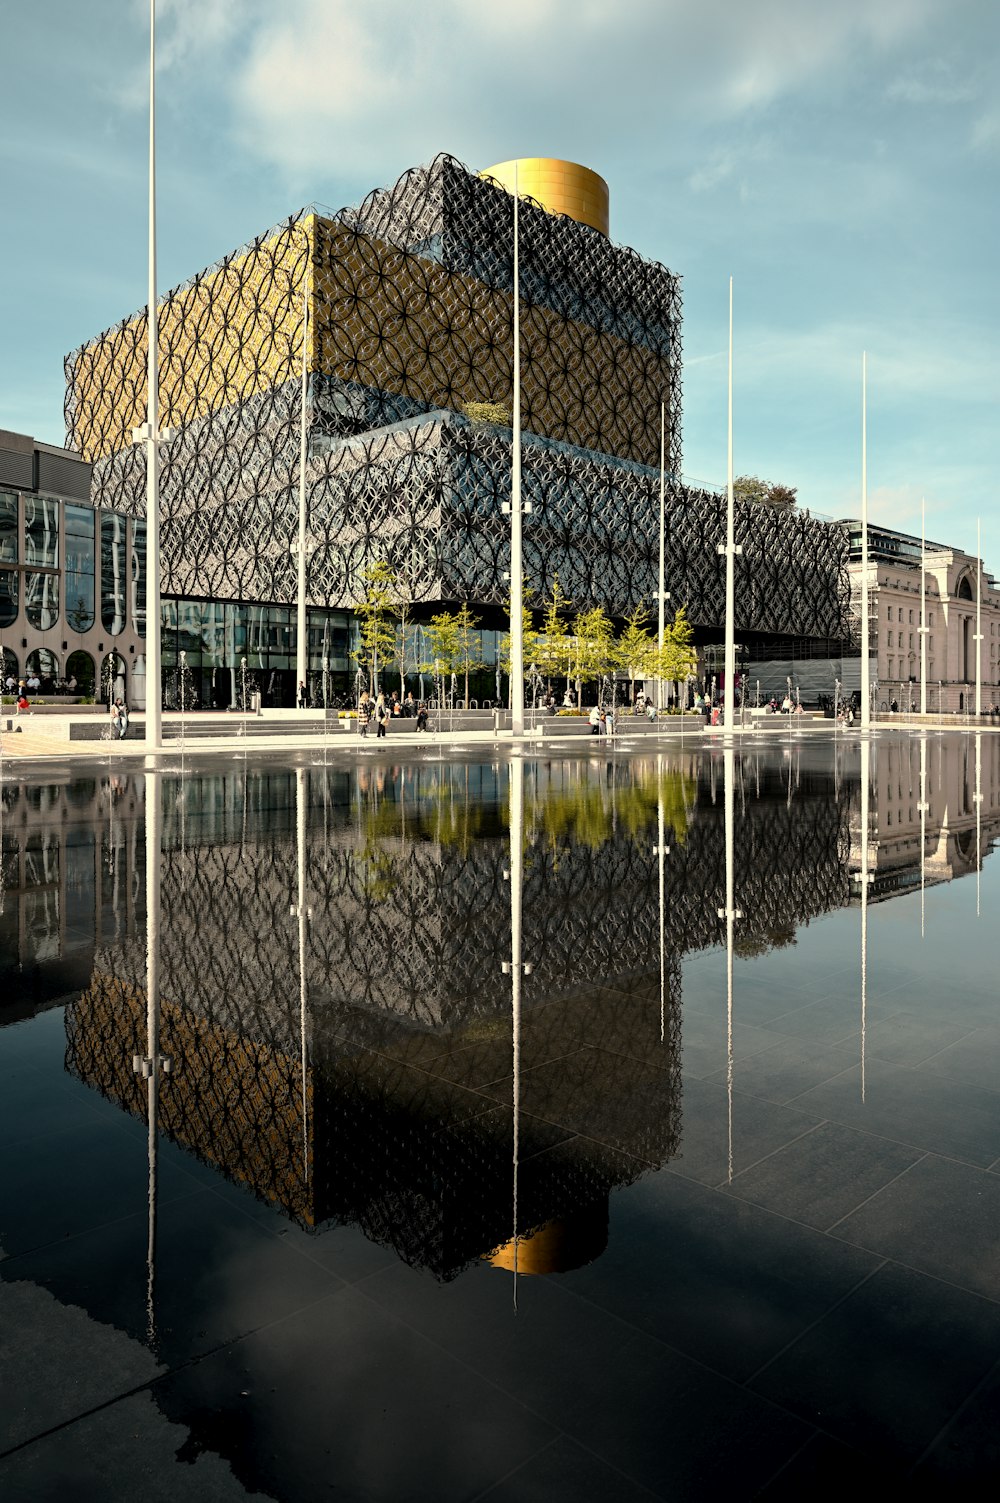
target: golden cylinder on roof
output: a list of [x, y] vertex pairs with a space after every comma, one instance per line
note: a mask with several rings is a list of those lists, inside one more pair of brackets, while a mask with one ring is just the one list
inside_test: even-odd
[[598, 174], [585, 166], [560, 159], [544, 158], [524, 158], [504, 162], [488, 168], [482, 175], [496, 179], [509, 191], [513, 191], [515, 165], [517, 169], [519, 195], [534, 198], [551, 214], [564, 214], [609, 236], [609, 191], [607, 182]]

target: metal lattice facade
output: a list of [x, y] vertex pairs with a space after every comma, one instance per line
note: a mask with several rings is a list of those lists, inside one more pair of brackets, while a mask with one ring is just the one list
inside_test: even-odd
[[[290, 602], [296, 591], [291, 547], [297, 528], [302, 310], [308, 295], [310, 604], [343, 608], [358, 602], [367, 566], [388, 558], [418, 604], [466, 600], [500, 609], [509, 591], [509, 525], [500, 508], [510, 495], [510, 430], [470, 425], [459, 411], [469, 401], [511, 402], [512, 383], [513, 230], [510, 195], [446, 156], [347, 211], [297, 214], [166, 297], [160, 320], [161, 420], [177, 432], [161, 453], [165, 591], [181, 596]], [[705, 636], [717, 629], [724, 611], [724, 568], [715, 546], [724, 534], [724, 502], [712, 492], [687, 488], [680, 479], [681, 316], [678, 278], [586, 226], [527, 203], [520, 220], [524, 485], [534, 509], [525, 530], [525, 568], [537, 600], [556, 575], [578, 608], [600, 603], [615, 617], [652, 598], [656, 574], [661, 401], [665, 404], [668, 493], [667, 581], [673, 598]], [[842, 533], [801, 515], [743, 506], [738, 519], [737, 630], [839, 641], [848, 637], [847, 548]], [[95, 504], [140, 514], [144, 507], [144, 452], [130, 447], [131, 430], [145, 419], [145, 313], [117, 326], [67, 358], [66, 422], [71, 443], [94, 462]]]

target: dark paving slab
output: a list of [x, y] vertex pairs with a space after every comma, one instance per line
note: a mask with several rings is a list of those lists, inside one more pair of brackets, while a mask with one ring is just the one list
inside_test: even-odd
[[860, 1490], [868, 1489], [868, 1495], [880, 1488], [905, 1487], [907, 1497], [913, 1497], [912, 1487], [906, 1482], [907, 1472], [905, 1468], [891, 1468], [823, 1434], [815, 1434], [773, 1480], [754, 1496], [769, 1503], [802, 1503], [808, 1499], [838, 1498], [842, 1489]]
[[[741, 1092], [783, 1104], [789, 1102], [804, 1091], [841, 1073], [855, 1062], [855, 1057], [847, 1049], [824, 1046], [815, 1041], [781, 1038], [772, 1046], [741, 1061], [734, 1074], [734, 1079]], [[708, 1078], [716, 1084], [726, 1080], [725, 1071]]]
[[[683, 1090], [680, 1150], [670, 1165], [679, 1175], [708, 1184], [718, 1184], [728, 1179], [730, 1165], [729, 1104], [726, 1088], [721, 1084], [690, 1079], [685, 1081]], [[821, 1117], [796, 1107], [786, 1107], [759, 1099], [736, 1090], [733, 1095], [732, 1126], [732, 1166], [735, 1175], [817, 1125]]]
[[1000, 1364], [999, 1362], [923, 1457], [914, 1474], [918, 1490], [922, 1488], [928, 1497], [953, 1496], [995, 1496], [1000, 1479]]
[[837, 1225], [836, 1235], [991, 1299], [1000, 1302], [1000, 1177], [959, 1162], [928, 1154]]
[[1000, 1339], [1000, 1307], [911, 1270], [885, 1265], [754, 1378], [750, 1386], [867, 1455], [889, 1466], [914, 1465], [994, 1365]]
[[190, 1453], [219, 1453], [246, 1487], [257, 1487], [287, 1503], [308, 1503], [330, 1495], [347, 1500], [467, 1500], [495, 1484], [556, 1437], [555, 1428], [422, 1335], [353, 1288], [346, 1288], [310, 1308], [275, 1322], [198, 1363], [171, 1375], [157, 1385], [156, 1400], [170, 1420], [191, 1430]]
[[668, 1172], [649, 1177], [612, 1201], [607, 1253], [592, 1264], [564, 1276], [567, 1288], [721, 1373], [742, 1381], [785, 1347], [878, 1266], [880, 1259], [868, 1253], [845, 1258], [836, 1241], [752, 1206], [689, 1183]]
[[[15, 1152], [0, 1154], [0, 1237], [9, 1256], [66, 1239], [118, 1220], [146, 1204], [148, 1196], [148, 1165], [145, 1138], [123, 1128], [119, 1119], [94, 1117], [54, 1133], [41, 1132], [22, 1141]], [[163, 1162], [157, 1188], [162, 1207], [182, 1197], [201, 1194], [204, 1186], [176, 1162]]]
[[[1000, 1026], [978, 1027], [925, 1060], [920, 1068], [930, 1074], [941, 1075], [987, 1089], [996, 1089], [1000, 1080]], [[1000, 1015], [1000, 1006], [996, 1009]]]
[[951, 1155], [985, 1167], [1000, 1156], [1000, 1093], [877, 1060], [868, 1060], [866, 1067], [865, 1097], [862, 1101], [861, 1070], [857, 1066], [794, 1099], [795, 1108], [936, 1153]]
[[[865, 1041], [869, 1058], [876, 1058], [900, 1065], [916, 1066], [938, 1055], [949, 1046], [970, 1035], [972, 1031], [969, 1026], [954, 1021], [951, 1017], [901, 1010], [889, 1016], [873, 1015], [867, 1023]], [[860, 1028], [850, 1038], [842, 1041], [842, 1047], [860, 1047]], [[985, 1080], [981, 1084], [990, 1085], [991, 1081]]]
[[76, 1503], [173, 1503], [180, 1497], [193, 1503], [229, 1503], [252, 1496], [262, 1500], [280, 1495], [245, 1486], [235, 1478], [228, 1464], [213, 1453], [190, 1454], [190, 1431], [184, 1426], [167, 1421], [149, 1391], [122, 1399], [5, 1458], [0, 1458], [0, 1494], [6, 1503], [55, 1503], [71, 1499]]
[[[478, 1497], [475, 1503], [550, 1503], [557, 1498], [571, 1498], [577, 1503], [649, 1503], [650, 1499], [677, 1496], [669, 1491], [651, 1491], [599, 1460], [592, 1452], [562, 1434], [508, 1477]], [[664, 1488], [669, 1489], [673, 1485], [665, 1479]]]
[[[342, 1284], [335, 1274], [302, 1255], [207, 1189], [160, 1207], [157, 1219], [154, 1298], [155, 1351], [166, 1364], [178, 1363], [321, 1299]], [[94, 1228], [65, 1241], [51, 1243], [0, 1263], [0, 1277], [5, 1283], [26, 1280], [47, 1290], [61, 1303], [78, 1305], [100, 1324], [113, 1326], [139, 1341], [146, 1340], [149, 1327], [147, 1300], [148, 1217], [132, 1215]]]
[[[108, 1402], [152, 1380], [162, 1369], [149, 1349], [113, 1327], [96, 1322], [77, 1306], [60, 1303], [49, 1291], [29, 1281], [0, 1282], [0, 1329], [3, 1333], [0, 1355], [0, 1454], [76, 1418], [82, 1412]], [[0, 1479], [0, 1496], [7, 1496]]]
[[824, 1123], [734, 1178], [727, 1190], [734, 1195], [819, 1229], [827, 1229], [915, 1163], [923, 1151], [832, 1123]]
[[[685, 1076], [704, 1078], [727, 1066], [728, 1036], [725, 1008], [721, 1008], [715, 1016], [700, 1012], [684, 1016], [682, 1031], [682, 1057]], [[741, 1062], [782, 1042], [782, 1035], [766, 1028], [753, 1026], [743, 1022], [735, 1022], [733, 1030], [733, 1049], [734, 1059]]]

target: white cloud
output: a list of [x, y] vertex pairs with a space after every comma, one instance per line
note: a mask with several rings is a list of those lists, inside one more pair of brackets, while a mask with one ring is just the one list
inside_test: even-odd
[[[247, 55], [234, 66], [232, 89], [238, 137], [264, 160], [297, 174], [350, 164], [356, 170], [399, 157], [400, 138], [413, 142], [408, 161], [448, 148], [477, 163], [535, 150], [574, 155], [624, 151], [640, 128], [647, 143], [690, 122], [719, 122], [828, 83], [851, 58], [889, 48], [921, 28], [931, 0], [841, 0], [835, 7], [815, 0], [758, 0], [735, 7], [727, 0], [622, 0], [615, 6], [590, 0], [514, 0], [500, 8], [463, 0], [440, 0], [433, 6], [408, 0], [371, 0], [362, 6], [342, 0], [287, 0], [277, 8], [252, 0], [241, 12], [252, 33]], [[218, 0], [220, 34], [229, 23], [229, 6]], [[188, 19], [195, 0], [173, 0]]]

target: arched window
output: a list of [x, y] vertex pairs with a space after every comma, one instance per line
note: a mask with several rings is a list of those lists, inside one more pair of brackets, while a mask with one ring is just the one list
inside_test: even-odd
[[125, 661], [120, 655], [113, 651], [105, 655], [101, 665], [101, 699], [109, 703], [116, 699], [125, 699], [127, 686]]
[[58, 675], [58, 660], [55, 654], [50, 649], [40, 648], [28, 653], [26, 660], [26, 676], [29, 680], [33, 675], [41, 681], [41, 693], [52, 693], [54, 689], [54, 682]]
[[15, 622], [18, 612], [18, 574], [15, 570], [0, 569], [0, 627], [10, 626]]
[[6, 647], [2, 648], [2, 677], [5, 688], [7, 678], [19, 679], [18, 660], [15, 653]]
[[66, 504], [64, 517], [65, 553], [64, 597], [66, 622], [71, 631], [82, 633], [93, 627], [95, 620], [95, 575], [96, 571], [95, 512], [91, 508]]
[[70, 654], [66, 664], [66, 681], [75, 680], [75, 687], [70, 690], [72, 694], [84, 697], [93, 697], [96, 678], [96, 671], [93, 656], [82, 650], [77, 650]]
[[957, 594], [957, 598], [961, 600], [972, 601], [974, 597], [969, 578], [966, 574], [960, 581]]

